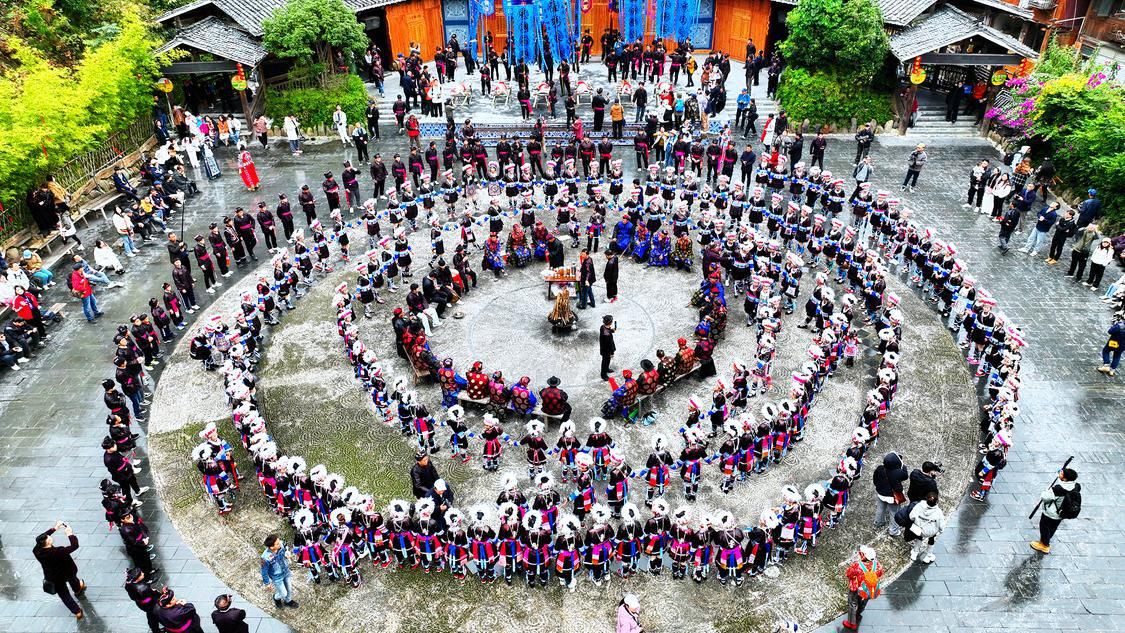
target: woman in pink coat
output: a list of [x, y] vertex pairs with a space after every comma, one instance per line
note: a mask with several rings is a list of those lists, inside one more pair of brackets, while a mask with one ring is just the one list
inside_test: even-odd
[[643, 633], [643, 629], [639, 622], [639, 599], [633, 594], [625, 594], [618, 606], [616, 617], [616, 633]]

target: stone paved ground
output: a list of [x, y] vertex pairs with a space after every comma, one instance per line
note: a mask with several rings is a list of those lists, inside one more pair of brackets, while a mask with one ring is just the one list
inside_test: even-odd
[[[1113, 521], [1120, 506], [1116, 486], [1125, 473], [1121, 441], [1123, 390], [1119, 380], [1109, 379], [1096, 372], [1110, 316], [1096, 294], [1064, 277], [1070, 249], [1061, 264], [1049, 267], [1014, 250], [1003, 256], [992, 244], [997, 231], [987, 218], [961, 210], [969, 166], [979, 157], [995, 158], [992, 147], [967, 142], [929, 148], [930, 162], [917, 194], [905, 194], [905, 200], [923, 222], [938, 229], [940, 239], [954, 240], [973, 275], [994, 293], [1006, 315], [1024, 328], [1029, 345], [1023, 365], [1020, 409], [1015, 446], [986, 504], [964, 500], [937, 545], [938, 561], [927, 567], [915, 565], [889, 586], [886, 596], [871, 603], [862, 630], [887, 631], [1120, 630], [1120, 616], [1125, 613], [1121, 522]], [[1038, 537], [1037, 521], [1028, 521], [1027, 514], [1062, 462], [1073, 454], [1084, 490], [1083, 516], [1062, 526], [1046, 558], [1029, 549], [1028, 542]], [[914, 137], [881, 139], [873, 152], [878, 165], [890, 164], [875, 181], [882, 184], [901, 176], [904, 158]], [[824, 630], [843, 630], [838, 621]], [[1014, 238], [1021, 248], [1025, 231]], [[1121, 271], [1107, 271], [1107, 277], [1116, 278]]]
[[[993, 290], [1007, 313], [1024, 327], [1032, 347], [1026, 358], [1017, 445], [987, 505], [963, 503], [938, 546], [939, 561], [927, 568], [911, 568], [871, 605], [865, 623], [870, 630], [1116, 629], [1114, 618], [1124, 612], [1120, 524], [1108, 524], [1116, 495], [1104, 485], [1122, 478], [1120, 385], [1094, 372], [1108, 316], [1090, 292], [1063, 279], [1063, 272], [1013, 254], [1002, 257], [988, 245], [995, 232], [988, 221], [959, 210], [967, 168], [978, 156], [996, 156], [990, 145], [932, 143], [931, 161], [918, 194], [905, 196], [920, 217], [957, 242], [976, 277]], [[97, 444], [103, 433], [99, 383], [109, 363], [112, 326], [143, 305], [168, 273], [159, 244], [129, 263], [125, 289], [100, 293], [108, 318], [93, 327], [76, 318], [55, 329], [55, 342], [20, 374], [6, 372], [0, 379], [3, 500], [0, 504], [0, 530], [6, 545], [0, 552], [0, 631], [144, 630], [143, 619], [119, 588], [125, 560], [115, 534], [106, 534], [95, 485], [104, 475]], [[38, 565], [29, 557], [32, 537], [58, 517], [70, 521], [84, 545], [76, 558], [88, 583], [87, 619], [78, 628], [57, 599], [40, 592]], [[1023, 518], [1059, 463], [1073, 453], [1086, 488], [1084, 516], [1061, 530], [1052, 556], [1040, 559], [1025, 544], [1036, 535], [1034, 524]], [[159, 500], [146, 503], [146, 520], [153, 529], [165, 580], [207, 615], [212, 596], [226, 588], [194, 556], [163, 515]], [[225, 175], [219, 186], [204, 185], [204, 195], [191, 203], [186, 234], [192, 235], [234, 204], [249, 201], [239, 190], [229, 154], [223, 154]], [[873, 150], [880, 185], [898, 179], [910, 139], [881, 138]], [[258, 157], [268, 191], [282, 182], [272, 164], [287, 165], [285, 187], [318, 177], [319, 171], [278, 152], [276, 157]], [[832, 139], [829, 145], [829, 168], [847, 174], [851, 141]], [[285, 630], [252, 607], [252, 631]], [[78, 304], [68, 302], [73, 317]]]

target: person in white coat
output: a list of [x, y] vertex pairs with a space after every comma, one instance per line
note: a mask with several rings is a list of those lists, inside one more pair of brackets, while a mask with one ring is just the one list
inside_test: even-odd
[[342, 109], [341, 105], [337, 104], [332, 117], [333, 123], [342, 142], [345, 146], [351, 145], [350, 137], [348, 132], [347, 115]]
[[939, 496], [937, 492], [930, 492], [924, 501], [918, 502], [909, 513], [910, 525], [906, 532], [906, 540], [911, 543], [911, 560], [920, 561], [927, 564], [934, 562], [933, 546], [937, 537], [945, 529], [945, 516], [938, 504]]
[[300, 145], [300, 134], [299, 125], [296, 117], [290, 115], [285, 117], [283, 124], [283, 128], [293, 156], [297, 156], [301, 154]]

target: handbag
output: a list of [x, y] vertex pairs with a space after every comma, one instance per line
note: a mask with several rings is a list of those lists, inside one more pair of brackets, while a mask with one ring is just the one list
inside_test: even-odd
[[44, 578], [42, 587], [44, 592], [50, 595], [57, 595], [57, 590], [54, 582]]

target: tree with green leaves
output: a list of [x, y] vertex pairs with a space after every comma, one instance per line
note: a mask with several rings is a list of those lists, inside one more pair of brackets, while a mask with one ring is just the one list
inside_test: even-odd
[[44, 175], [59, 167], [74, 156], [95, 146], [110, 134], [151, 113], [153, 84], [164, 60], [152, 55], [159, 43], [136, 10], [121, 13], [118, 34], [109, 41], [91, 49], [71, 68], [54, 63], [30, 43], [16, 37], [9, 38], [5, 44], [12, 62], [0, 72], [0, 202], [7, 204], [22, 197], [28, 188], [38, 185]]
[[885, 121], [890, 115], [889, 95], [872, 85], [883, 72], [889, 49], [889, 40], [884, 30], [881, 13], [874, 0], [800, 0], [786, 18], [789, 35], [778, 47], [787, 62], [778, 90], [778, 98], [793, 120], [809, 119], [813, 125], [842, 124], [853, 118], [862, 121], [874, 120]]
[[280, 58], [293, 60], [299, 65], [330, 64], [333, 49], [357, 55], [362, 54], [367, 45], [367, 38], [363, 27], [356, 19], [354, 12], [341, 0], [289, 0], [285, 6], [278, 9], [263, 22], [263, 44], [266, 50]]
[[875, 0], [799, 0], [796, 7], [787, 15], [788, 38], [780, 44], [779, 48], [789, 65], [812, 71], [833, 71], [852, 78], [861, 84], [869, 84], [881, 69], [889, 50], [889, 40], [884, 30], [882, 17]]

